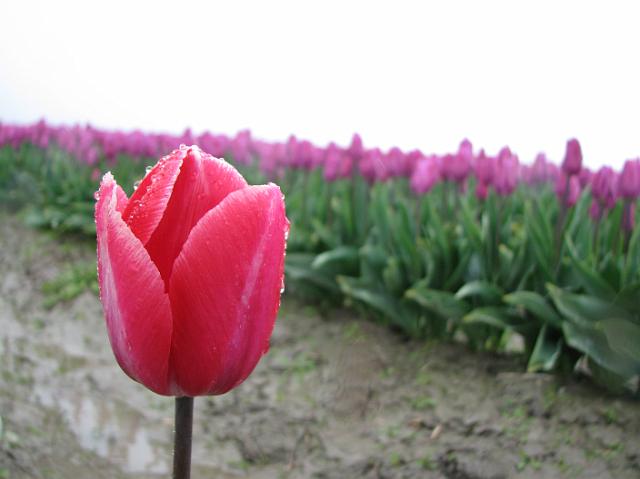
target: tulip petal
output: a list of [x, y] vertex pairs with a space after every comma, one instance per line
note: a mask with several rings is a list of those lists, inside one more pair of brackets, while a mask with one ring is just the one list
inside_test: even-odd
[[98, 248], [98, 272], [100, 291], [110, 342], [118, 363], [129, 376], [159, 394], [170, 394], [168, 387], [168, 369], [172, 329], [171, 309], [168, 297], [164, 290], [164, 284], [157, 269], [142, 244], [125, 223], [118, 209], [122, 196], [111, 174], [107, 173], [103, 178], [97, 198], [96, 217]]
[[246, 181], [233, 167], [223, 160], [215, 158], [201, 151], [197, 146], [189, 147], [182, 146], [180, 151], [184, 154], [181, 170], [173, 188], [173, 192], [161, 220], [147, 244], [146, 248], [159, 270], [166, 284], [168, 285], [173, 264], [190, 232], [203, 215], [221, 202], [229, 193], [247, 186]]
[[179, 174], [182, 163], [182, 154], [177, 150], [171, 154], [162, 158], [149, 172], [140, 183], [130, 198], [122, 215], [125, 221], [135, 235], [143, 244], [147, 243], [160, 222], [167, 206]]
[[126, 194], [120, 185], [116, 185], [116, 205], [115, 210], [122, 214], [127, 206], [129, 200]]
[[238, 385], [251, 373], [260, 358], [267, 350], [279, 306], [280, 294], [283, 283], [285, 242], [288, 227], [282, 194], [276, 185], [249, 186], [232, 193], [215, 208], [206, 214], [194, 228], [175, 262], [171, 279], [169, 293], [174, 320], [171, 359], [172, 381], [187, 395], [221, 394]]

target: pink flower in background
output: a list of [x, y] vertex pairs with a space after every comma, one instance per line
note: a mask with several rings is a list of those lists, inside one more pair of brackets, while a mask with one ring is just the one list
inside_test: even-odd
[[410, 179], [410, 185], [414, 193], [421, 195], [430, 191], [437, 182], [441, 180], [439, 162], [436, 156], [430, 156], [428, 157], [423, 157], [417, 161]]
[[585, 188], [590, 184], [593, 173], [590, 169], [585, 167], [586, 168], [582, 168], [578, 176], [580, 182], [581, 188]]
[[640, 196], [640, 159], [636, 159], [634, 160], [627, 160], [624, 165], [622, 172], [619, 176], [618, 189], [619, 192], [622, 197], [633, 200]]
[[579, 174], [582, 167], [582, 163], [583, 159], [582, 154], [581, 147], [577, 139], [572, 139], [567, 142], [565, 156], [562, 165], [562, 169], [565, 174], [570, 176]]
[[580, 183], [578, 177], [574, 175], [567, 177], [569, 176], [562, 174], [564, 175], [559, 176], [555, 186], [555, 192], [560, 202], [562, 203], [567, 207], [573, 207], [577, 202], [581, 192]]
[[599, 169], [591, 178], [591, 188], [594, 198], [598, 200], [602, 206], [611, 209], [615, 204], [617, 199], [618, 179], [616, 174], [611, 167], [606, 166]]
[[496, 162], [493, 184], [494, 188], [499, 195], [504, 196], [508, 196], [516, 189], [519, 178], [519, 161], [517, 156], [513, 154], [508, 147], [504, 147], [499, 153]]
[[594, 199], [591, 204], [590, 208], [589, 209], [589, 215], [592, 219], [594, 221], [598, 221], [601, 219], [602, 213], [602, 209], [599, 202], [595, 199]]
[[487, 185], [491, 184], [494, 178], [495, 171], [496, 165], [496, 159], [485, 154], [484, 150], [480, 150], [479, 154], [475, 161], [474, 170], [475, 168], [475, 175], [479, 182]]
[[443, 177], [447, 180], [461, 183], [466, 180], [470, 172], [473, 159], [472, 143], [466, 139], [461, 142], [457, 154], [448, 154], [443, 157], [441, 166]]
[[351, 165], [352, 159], [348, 152], [344, 151], [334, 143], [330, 143], [325, 151], [323, 174], [324, 178], [328, 181], [333, 181], [337, 179], [346, 177], [351, 174]]

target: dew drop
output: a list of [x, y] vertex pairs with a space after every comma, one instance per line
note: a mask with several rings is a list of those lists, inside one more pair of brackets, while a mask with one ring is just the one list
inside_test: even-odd
[[153, 166], [152, 165], [148, 165], [145, 169], [145, 173], [148, 174], [153, 168]]
[[97, 202], [100, 198], [100, 194], [99, 191], [96, 191], [94, 194], [94, 198]]
[[138, 188], [141, 182], [141, 180], [139, 180], [135, 182], [133, 186], [134, 192]]

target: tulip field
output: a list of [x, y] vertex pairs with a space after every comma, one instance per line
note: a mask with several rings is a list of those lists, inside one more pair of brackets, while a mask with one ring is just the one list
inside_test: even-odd
[[[307, 341], [284, 366], [270, 358], [267, 366], [321, 382], [323, 361], [317, 359], [312, 337], [327, 337], [327, 344], [347, 338], [363, 351], [388, 349], [378, 378], [403, 382], [408, 364], [414, 364], [423, 344], [442, 353], [436, 361], [443, 377], [421, 376], [398, 388], [405, 394], [427, 391], [411, 401], [412, 418], [404, 418], [401, 434], [428, 429], [431, 442], [450, 427], [460, 442], [469, 435], [494, 437], [491, 430], [479, 432], [482, 420], [445, 426], [419, 418], [427, 410], [455, 416], [427, 393], [436, 383], [441, 392], [455, 382], [457, 357], [471, 392], [461, 400], [483, 411], [478, 397], [488, 393], [486, 402], [500, 402], [499, 394], [512, 388], [508, 374], [500, 376], [498, 391], [472, 383], [478, 367], [511, 371], [511, 365], [531, 381], [534, 398], [527, 398], [525, 413], [510, 404], [499, 408], [505, 428], [495, 435], [525, 445], [524, 417], [547, 414], [556, 399], [546, 381], [578, 381], [599, 392], [606, 424], [620, 424], [614, 405], [638, 396], [640, 373], [640, 227], [635, 223], [640, 207], [640, 159], [628, 159], [620, 172], [606, 166], [593, 171], [584, 166], [582, 149], [577, 139], [567, 140], [565, 156], [552, 161], [543, 154], [524, 160], [506, 146], [497, 152], [485, 151], [465, 139], [455, 150], [444, 154], [392, 148], [386, 151], [367, 145], [355, 134], [349, 144], [319, 146], [292, 136], [284, 142], [265, 142], [244, 131], [232, 136], [186, 131], [180, 135], [109, 131], [86, 126], [53, 126], [42, 121], [31, 125], [0, 124], [0, 201], [10, 226], [17, 215], [21, 223], [85, 244], [96, 238], [96, 193], [108, 170], [130, 197], [158, 159], [185, 145], [198, 145], [202, 151], [233, 164], [250, 185], [276, 183], [282, 191], [290, 228], [286, 242], [284, 338], [275, 337], [275, 345], [287, 344], [287, 331], [293, 327], [286, 301], [333, 319], [347, 311], [360, 317], [353, 329], [342, 330], [339, 320], [316, 326], [307, 323]], [[401, 448], [378, 465], [386, 474], [366, 476], [367, 464], [320, 477], [424, 477], [415, 472], [440, 470], [446, 477], [512, 477], [465, 472], [465, 459], [447, 451], [420, 455], [417, 445], [410, 462]], [[47, 282], [46, 307], [54, 307], [97, 290], [95, 262]], [[541, 455], [524, 447], [513, 452], [516, 472], [537, 472]], [[380, 409], [395, 403], [375, 388], [356, 401], [365, 410], [378, 400]], [[308, 448], [319, 439], [296, 423], [293, 442]], [[582, 477], [558, 459], [546, 476]], [[640, 470], [637, 454], [625, 449], [625, 478]], [[252, 467], [260, 462], [260, 454], [247, 452], [249, 441], [242, 442], [242, 458]], [[299, 409], [312, 416], [318, 398], [314, 390]], [[396, 445], [392, 424], [379, 425]], [[301, 381], [290, 393], [303, 395]], [[256, 389], [266, 388], [259, 371]], [[285, 460], [296, 467], [294, 454]], [[164, 386], [150, 388], [167, 394]]]
[[181, 144], [198, 144], [204, 151], [233, 163], [251, 184], [276, 182], [285, 194], [287, 214], [291, 224], [286, 257], [286, 289], [305, 301], [325, 307], [347, 305], [411, 338], [464, 342], [473, 350], [501, 351], [519, 343], [529, 371], [581, 372], [612, 391], [636, 393], [640, 371], [640, 227], [635, 226], [640, 190], [640, 160], [628, 160], [620, 173], [605, 166], [594, 172], [582, 166], [582, 152], [578, 140], [569, 140], [565, 157], [555, 164], [542, 153], [531, 163], [522, 162], [507, 146], [498, 152], [483, 152], [465, 139], [454, 152], [442, 155], [365, 147], [356, 134], [350, 145], [320, 147], [292, 136], [284, 143], [271, 143], [254, 139], [247, 130], [232, 137], [207, 133], [196, 135], [188, 130], [181, 135], [110, 132], [87, 127], [54, 127], [42, 122], [27, 126], [0, 124], [0, 201], [8, 206], [21, 209], [29, 225], [94, 236], [94, 192], [103, 173], [110, 170], [130, 195], [145, 167]]

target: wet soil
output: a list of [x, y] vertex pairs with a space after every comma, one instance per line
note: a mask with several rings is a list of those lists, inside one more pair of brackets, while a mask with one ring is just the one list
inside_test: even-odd
[[[196, 399], [193, 462], [193, 478], [483, 478], [640, 478], [640, 403], [610, 396], [586, 383], [563, 381], [553, 376], [525, 374], [519, 358], [473, 353], [460, 345], [409, 342], [349, 311], [334, 311], [321, 318], [316, 310], [285, 296], [270, 350], [246, 383], [225, 396]], [[16, 218], [2, 213], [0, 227], [0, 478], [167, 478], [171, 463], [173, 401], [153, 394], [128, 378], [117, 366], [110, 349], [97, 296], [87, 290], [75, 299], [46, 308], [41, 286], [72, 265], [91, 263], [95, 251], [91, 245], [24, 228]]]

